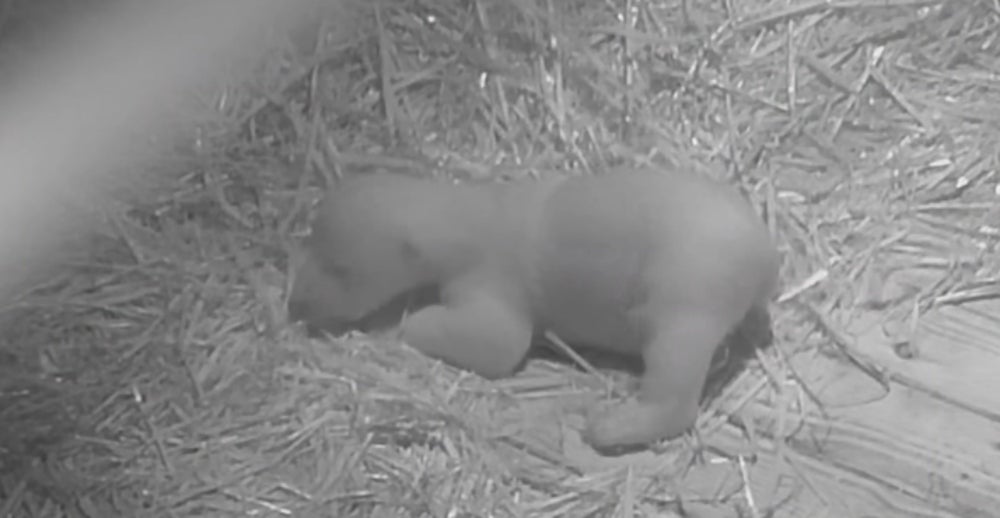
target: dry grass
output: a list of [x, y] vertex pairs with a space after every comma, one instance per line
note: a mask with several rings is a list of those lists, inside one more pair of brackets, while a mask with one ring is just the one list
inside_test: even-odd
[[[253, 85], [224, 86], [194, 104], [199, 133], [186, 133], [162, 166], [176, 182], [107, 212], [108, 225], [79, 248], [78, 259], [5, 308], [0, 374], [0, 516], [682, 516], [687, 509], [715, 510], [702, 516], [781, 516], [781, 502], [764, 503], [745, 485], [753, 450], [719, 461], [719, 450], [702, 448], [720, 428], [740, 424], [735, 412], [750, 398], [774, 400], [782, 414], [806, 412], [789, 402], [811, 398], [787, 358], [813, 350], [822, 335], [880, 379], [894, 376], [855, 348], [840, 327], [858, 307], [875, 307], [904, 323], [930, 306], [998, 295], [998, 153], [1000, 137], [1000, 9], [994, 1], [828, 1], [738, 0], [694, 2], [687, 21], [678, 1], [597, 1], [433, 2], [348, 0], [287, 39], [278, 38]], [[558, 362], [536, 360], [514, 378], [491, 383], [428, 359], [385, 337], [308, 340], [284, 321], [284, 248], [304, 222], [321, 185], [344, 172], [388, 169], [477, 180], [603, 168], [618, 162], [666, 164], [726, 176], [766, 210], [785, 256], [786, 298], [775, 307], [777, 345], [705, 411], [696, 441], [680, 440], [624, 462], [597, 459], [576, 438], [582, 407], [605, 392], [605, 381]], [[684, 476], [705, 464], [721, 465], [737, 490], [692, 494]], [[918, 286], [888, 282], [891, 272], [913, 265], [934, 273], [934, 282]], [[784, 416], [776, 428], [747, 431], [780, 442]], [[625, 52], [635, 66], [622, 68]]]

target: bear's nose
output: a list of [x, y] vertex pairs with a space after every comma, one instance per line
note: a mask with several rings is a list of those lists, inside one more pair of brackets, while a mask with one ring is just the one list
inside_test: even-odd
[[316, 311], [313, 305], [306, 300], [293, 298], [288, 303], [287, 311], [289, 322], [293, 324], [299, 322], [304, 322], [307, 333], [311, 336], [317, 336], [327, 333], [334, 335], [341, 335], [349, 330], [348, 323], [341, 319], [322, 314]]

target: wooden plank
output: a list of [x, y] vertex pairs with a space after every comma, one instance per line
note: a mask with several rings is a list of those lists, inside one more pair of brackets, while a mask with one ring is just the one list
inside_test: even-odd
[[910, 342], [916, 354], [911, 360], [897, 355], [892, 345], [901, 338], [893, 335], [881, 322], [881, 316], [874, 313], [865, 315], [850, 326], [849, 331], [855, 336], [857, 349], [914, 388], [931, 392], [939, 397], [996, 421], [1000, 421], [1000, 325], [1000, 301], [984, 301], [960, 306], [946, 306], [933, 310], [922, 317]]
[[[960, 516], [934, 505], [919, 497], [893, 488], [857, 470], [806, 454], [796, 444], [778, 448], [771, 440], [757, 440], [753, 448], [756, 453], [754, 464], [749, 468], [751, 486], [759, 509], [774, 512], [774, 518], [826, 517], [933, 518], [956, 518]], [[748, 448], [746, 441], [734, 427], [728, 426], [719, 430], [710, 441], [712, 445], [732, 454]], [[693, 471], [687, 483], [692, 484], [701, 474]]]
[[[1000, 409], [1000, 392], [995, 381], [1000, 370], [1000, 319], [1000, 306], [994, 303], [978, 303], [970, 307], [945, 307], [923, 317], [914, 338], [920, 353], [913, 359], [903, 359], [892, 350], [892, 339], [884, 333], [872, 333], [870, 325], [851, 347], [894, 374], [887, 392], [882, 384], [840, 358], [814, 354], [796, 354], [790, 366], [818, 399], [823, 412], [802, 396], [796, 401], [798, 410], [779, 412], [792, 390], [782, 396], [764, 391], [741, 412], [762, 435], [783, 444], [785, 448], [813, 461], [811, 471], [831, 470], [851, 474], [830, 484], [824, 476], [816, 476], [825, 500], [838, 502], [846, 490], [854, 500], [874, 506], [881, 497], [884, 509], [870, 508], [864, 511], [874, 516], [907, 515], [993, 517], [1000, 508], [1000, 423], [994, 417]], [[854, 487], [857, 477], [875, 484], [867, 491]]]
[[[996, 451], [985, 458], [978, 458], [971, 452], [989, 445], [980, 440], [958, 445], [959, 441], [937, 441], [945, 437], [939, 431], [949, 414], [953, 419], [949, 425], [967, 437], [1000, 430], [994, 423], [965, 412], [932, 408], [940, 403], [917, 392], [894, 389], [885, 399], [856, 407], [831, 410], [826, 419], [811, 415], [799, 423], [801, 427], [785, 443], [788, 448], [828, 469], [840, 470], [873, 482], [881, 491], [889, 507], [874, 514], [882, 517], [889, 510], [906, 514], [919, 507], [914, 501], [920, 501], [932, 516], [950, 514], [969, 518], [992, 517], [1000, 504], [1000, 473]], [[748, 412], [765, 431], [773, 430], [778, 415], [775, 410], [756, 403]], [[829, 489], [835, 486], [823, 483], [822, 487]], [[843, 484], [853, 479], [845, 476]], [[966, 435], [965, 430], [975, 431]]]

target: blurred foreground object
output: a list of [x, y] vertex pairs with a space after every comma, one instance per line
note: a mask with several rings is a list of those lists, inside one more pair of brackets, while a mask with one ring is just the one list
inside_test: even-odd
[[288, 27], [316, 0], [172, 0], [134, 2], [107, 13], [92, 16], [88, 22], [69, 24], [41, 55], [31, 56], [30, 62], [20, 63], [17, 78], [0, 92], [0, 298], [9, 296], [9, 289], [46, 254], [52, 254], [61, 238], [80, 217], [79, 207], [102, 207], [110, 190], [129, 179], [106, 174], [132, 153], [137, 140], [167, 126], [178, 111], [178, 103], [187, 89], [212, 79], [223, 70], [229, 75], [262, 51], [263, 31]]

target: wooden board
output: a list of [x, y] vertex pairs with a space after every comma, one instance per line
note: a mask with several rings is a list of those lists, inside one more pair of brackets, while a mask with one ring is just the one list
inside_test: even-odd
[[[756, 449], [762, 460], [761, 478], [811, 479], [812, 497], [799, 496], [795, 500], [807, 502], [809, 517], [827, 508], [835, 516], [930, 516], [993, 517], [1000, 514], [1000, 391], [997, 384], [1000, 362], [1000, 302], [990, 301], [936, 309], [922, 317], [910, 339], [918, 355], [907, 360], [894, 351], [895, 338], [878, 324], [877, 314], [856, 320], [847, 334], [852, 349], [885, 371], [891, 380], [887, 387], [841, 358], [819, 355], [801, 355], [791, 360], [793, 369], [821, 403], [822, 413], [806, 401], [800, 405], [808, 410], [802, 414], [778, 410], [789, 405], [776, 403], [773, 396], [760, 396], [741, 412], [771, 444], [782, 444], [784, 448]], [[749, 448], [729, 428], [712, 438], [729, 447]], [[807, 460], [794, 470], [781, 459], [792, 456]], [[788, 517], [807, 510], [793, 508]], [[851, 509], [835, 509], [840, 504]]]

